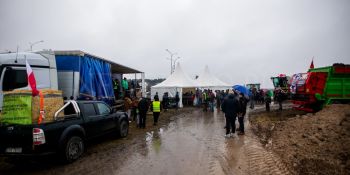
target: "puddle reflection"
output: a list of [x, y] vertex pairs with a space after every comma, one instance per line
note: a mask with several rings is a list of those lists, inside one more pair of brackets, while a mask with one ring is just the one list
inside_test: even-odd
[[147, 132], [145, 138], [147, 146], [148, 144], [148, 149], [151, 150], [155, 150], [153, 151], [158, 155], [161, 149], [162, 141], [162, 136], [164, 132], [164, 129], [162, 128], [160, 128], [156, 131]]

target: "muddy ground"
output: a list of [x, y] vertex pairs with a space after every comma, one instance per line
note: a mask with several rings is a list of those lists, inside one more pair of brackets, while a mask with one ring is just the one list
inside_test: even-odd
[[262, 112], [255, 112], [250, 115], [250, 119], [253, 132], [259, 136], [261, 143], [265, 145], [266, 149], [270, 150], [278, 155], [293, 175], [294, 174], [350, 174], [350, 105], [332, 105], [315, 114], [308, 113], [308, 114], [290, 109], [282, 111]]
[[117, 139], [114, 137], [107, 137], [99, 139], [89, 144], [86, 152], [82, 158], [71, 164], [66, 165], [58, 164], [54, 158], [28, 159], [22, 161], [18, 161], [14, 164], [8, 159], [0, 159], [0, 174], [38, 174], [53, 175], [60, 174], [77, 175], [82, 174], [86, 175], [95, 174], [142, 174], [167, 174], [171, 175], [176, 174], [202, 175], [241, 174], [290, 174], [289, 170], [275, 153], [265, 149], [258, 139], [251, 131], [249, 122], [246, 122], [246, 135], [229, 138], [224, 137], [225, 132], [224, 128], [225, 122], [224, 116], [222, 112], [204, 112], [198, 108], [185, 108], [178, 111], [171, 111], [161, 114], [159, 126], [154, 127], [152, 124], [152, 117], [148, 116], [147, 129], [139, 129], [135, 127], [135, 123], [131, 123], [130, 134], [126, 139]]

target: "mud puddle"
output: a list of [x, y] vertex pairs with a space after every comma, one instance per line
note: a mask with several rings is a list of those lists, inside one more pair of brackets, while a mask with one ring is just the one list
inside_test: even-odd
[[137, 131], [133, 133], [125, 139], [119, 140], [108, 140], [90, 147], [83, 158], [69, 165], [53, 165], [51, 164], [37, 168], [24, 168], [24, 170], [19, 170], [20, 167], [8, 167], [2, 171], [0, 164], [0, 174], [85, 174], [179, 174], [211, 174], [215, 175], [226, 174], [288, 174], [288, 172], [273, 153], [266, 151], [262, 145], [253, 134], [250, 129], [248, 120], [246, 120], [246, 135], [229, 138], [224, 137], [225, 129], [224, 131], [225, 120], [222, 112], [203, 112], [199, 109], [193, 108], [190, 113], [178, 113], [171, 117], [159, 127], [152, 127], [145, 130], [134, 128]]

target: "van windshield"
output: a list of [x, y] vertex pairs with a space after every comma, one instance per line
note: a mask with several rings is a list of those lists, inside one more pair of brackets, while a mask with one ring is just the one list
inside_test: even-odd
[[11, 69], [7, 69], [4, 74], [3, 85], [3, 91], [10, 91], [16, 89], [25, 87], [28, 85], [27, 76], [26, 70], [19, 70]]

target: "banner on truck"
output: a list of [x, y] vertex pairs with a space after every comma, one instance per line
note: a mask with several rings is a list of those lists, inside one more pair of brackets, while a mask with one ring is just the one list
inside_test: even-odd
[[13, 94], [9, 95], [4, 95], [4, 100], [2, 113], [0, 117], [0, 119], [1, 123], [16, 124], [21, 124], [23, 125], [32, 124], [32, 96], [27, 94], [22, 94], [24, 95], [18, 94]]

